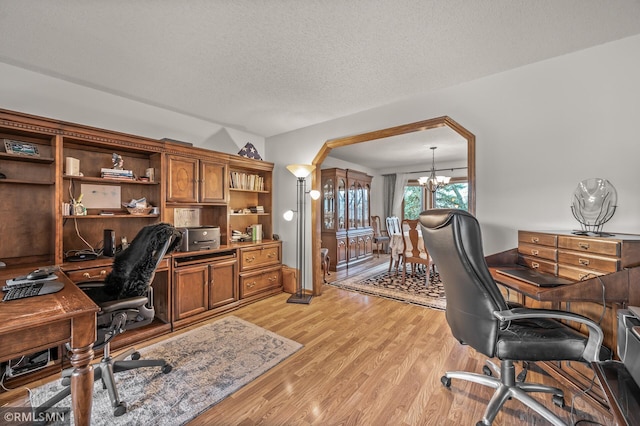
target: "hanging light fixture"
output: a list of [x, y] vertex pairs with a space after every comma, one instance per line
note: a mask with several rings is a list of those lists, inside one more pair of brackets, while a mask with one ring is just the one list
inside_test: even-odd
[[419, 184], [426, 187], [430, 192], [435, 193], [438, 189], [443, 187], [449, 184], [451, 178], [446, 176], [436, 176], [435, 161], [435, 151], [438, 147], [429, 147], [432, 151], [432, 166], [431, 171], [429, 176], [425, 176], [418, 178]]

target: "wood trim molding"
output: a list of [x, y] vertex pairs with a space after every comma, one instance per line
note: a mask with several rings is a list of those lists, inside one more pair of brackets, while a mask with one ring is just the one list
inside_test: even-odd
[[[315, 170], [312, 174], [312, 189], [320, 190], [319, 186], [321, 181], [321, 164], [328, 156], [332, 149], [336, 148], [404, 134], [428, 130], [445, 126], [450, 128], [467, 140], [467, 176], [469, 188], [469, 211], [475, 214], [476, 200], [475, 136], [454, 120], [447, 116], [442, 116], [421, 121], [339, 138], [327, 140], [320, 149], [314, 158], [312, 164], [316, 166]], [[313, 281], [313, 295], [318, 296], [322, 294], [323, 279], [320, 261], [321, 233], [321, 200], [312, 201], [311, 219], [312, 223], [312, 259]]]

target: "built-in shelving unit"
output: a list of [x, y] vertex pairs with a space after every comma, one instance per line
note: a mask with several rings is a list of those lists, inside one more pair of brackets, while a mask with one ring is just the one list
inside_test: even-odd
[[[182, 213], [194, 211], [195, 222], [187, 226], [219, 226], [221, 231], [220, 248], [201, 252], [174, 253], [163, 261], [153, 281], [156, 318], [152, 324], [123, 334], [114, 339], [114, 348], [134, 343], [222, 313], [282, 291], [281, 264], [281, 241], [272, 241], [272, 163], [213, 151], [164, 140], [157, 140], [0, 109], [0, 147], [4, 147], [3, 138], [33, 145], [32, 156], [0, 152], [0, 181], [3, 201], [0, 205], [0, 231], [5, 243], [0, 245], [0, 260], [6, 263], [8, 269], [57, 265], [75, 282], [91, 279], [102, 280], [109, 272], [114, 259], [100, 255], [106, 230], [114, 230], [118, 246], [124, 238], [130, 242], [143, 227], [160, 221], [178, 225]], [[261, 224], [264, 235], [263, 241], [230, 243], [232, 230], [244, 231], [252, 224]], [[122, 169], [132, 171], [133, 179], [111, 179], [103, 177], [103, 169], [112, 168], [115, 153], [123, 160]], [[160, 210], [158, 214], [131, 214], [121, 204], [142, 198]], [[100, 256], [95, 259], [76, 262], [66, 256], [93, 250]], [[66, 351], [60, 346], [54, 349], [56, 370], [70, 364], [63, 358]], [[252, 189], [230, 188], [233, 175], [247, 182]], [[78, 160], [79, 170], [67, 172], [67, 157]], [[66, 209], [70, 203], [82, 203], [84, 208]], [[261, 210], [251, 213], [247, 209], [263, 206]], [[194, 296], [198, 289], [204, 291], [199, 299]], [[153, 176], [152, 180], [141, 180], [143, 176]]]

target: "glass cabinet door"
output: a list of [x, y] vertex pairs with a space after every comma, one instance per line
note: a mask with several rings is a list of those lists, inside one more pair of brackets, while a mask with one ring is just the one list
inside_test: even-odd
[[363, 202], [362, 200], [363, 208], [363, 219], [364, 221], [363, 226], [368, 228], [371, 224], [370, 223], [370, 204], [369, 199], [370, 189], [369, 185], [365, 185], [363, 188]]
[[356, 193], [355, 185], [351, 184], [349, 188], [348, 199], [348, 229], [352, 229], [356, 226], [355, 203], [355, 191]]
[[327, 179], [323, 186], [323, 229], [328, 230], [335, 230], [335, 209], [334, 186], [333, 179]]
[[363, 193], [362, 186], [358, 182], [355, 191], [355, 227], [360, 228], [363, 226]]
[[346, 184], [345, 179], [338, 179], [337, 196], [337, 211], [338, 229], [343, 230], [345, 229], [346, 223]]

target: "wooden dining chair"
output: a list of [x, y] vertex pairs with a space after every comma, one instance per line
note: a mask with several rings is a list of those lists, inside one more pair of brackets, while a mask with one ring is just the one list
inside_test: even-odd
[[389, 267], [389, 271], [390, 273], [394, 265], [394, 254], [395, 256], [395, 264], [396, 276], [399, 271], [399, 267], [402, 263], [402, 243], [398, 243], [402, 237], [402, 234], [400, 226], [400, 221], [398, 217], [387, 217], [386, 219], [387, 233], [390, 239], [389, 246], [390, 248], [394, 245], [391, 253]]
[[404, 219], [402, 222], [402, 227], [404, 238], [402, 238], [403, 244], [403, 255], [402, 284], [405, 284], [407, 264], [411, 264], [411, 273], [414, 277], [418, 266], [419, 265], [424, 265], [426, 270], [426, 274], [425, 285], [429, 284], [429, 274], [432, 264], [429, 254], [421, 243], [420, 239], [422, 238], [421, 233], [419, 230], [419, 220], [414, 220]]
[[381, 247], [384, 248], [386, 243], [388, 249], [390, 238], [387, 232], [381, 229], [381, 220], [379, 216], [371, 216], [371, 223], [373, 230], [373, 242], [376, 246], [377, 257], [379, 258]]

